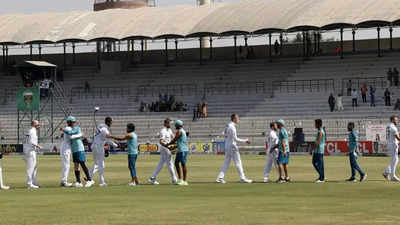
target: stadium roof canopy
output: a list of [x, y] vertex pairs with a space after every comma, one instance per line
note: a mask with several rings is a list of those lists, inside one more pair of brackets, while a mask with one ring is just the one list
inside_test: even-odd
[[252, 33], [263, 34], [272, 32], [309, 30], [318, 29], [326, 30], [351, 27], [355, 26], [362, 27], [372, 27], [394, 25], [400, 25], [400, 5], [399, 0], [244, 0], [239, 2], [226, 4], [220, 3], [198, 7], [186, 5], [164, 8], [145, 7], [132, 10], [122, 9], [115, 9], [96, 12], [80, 12], [25, 14], [12, 14], [0, 15], [0, 44], [24, 44], [91, 41], [103, 39], [114, 40], [137, 39], [155, 39], [244, 34]]

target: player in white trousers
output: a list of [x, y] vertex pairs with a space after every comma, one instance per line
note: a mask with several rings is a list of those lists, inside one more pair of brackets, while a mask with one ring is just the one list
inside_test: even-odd
[[31, 127], [27, 133], [26, 133], [23, 145], [24, 157], [24, 159], [26, 163], [27, 183], [27, 187], [29, 188], [36, 189], [40, 187], [38, 184], [37, 179], [37, 156], [36, 158], [37, 153], [36, 151], [37, 149], [41, 150], [44, 148], [38, 144], [38, 141], [37, 130], [40, 126], [39, 121], [35, 120], [34, 119], [31, 123]]
[[400, 139], [400, 136], [397, 127], [398, 121], [398, 117], [396, 116], [392, 116], [390, 117], [391, 123], [387, 126], [386, 130], [387, 142], [387, 146], [389, 150], [389, 153], [391, 157], [391, 161], [390, 163], [383, 174], [384, 178], [388, 180], [390, 179], [392, 181], [399, 182], [400, 180], [396, 175], [396, 170], [398, 163], [398, 147]]
[[[0, 189], [2, 190], [6, 190], [10, 189], [10, 187], [5, 185], [4, 185], [2, 173], [2, 167], [1, 163], [3, 156], [3, 155], [0, 151]], [[1, 142], [1, 138], [0, 136], [0, 140]]]
[[111, 139], [112, 135], [110, 132], [110, 128], [112, 124], [112, 118], [110, 117], [106, 117], [105, 119], [105, 123], [98, 126], [95, 133], [94, 140], [91, 146], [92, 151], [94, 160], [94, 163], [90, 170], [90, 177], [93, 178], [95, 173], [98, 172], [99, 174], [99, 186], [103, 187], [107, 186], [107, 184], [104, 179], [105, 157], [105, 151], [104, 146], [107, 142], [110, 146], [117, 147], [118, 145], [114, 143]]
[[264, 177], [263, 181], [265, 182], [269, 182], [270, 181], [269, 176], [272, 166], [273, 165], [275, 169], [278, 173], [279, 175], [279, 169], [277, 159], [278, 161], [278, 148], [279, 138], [277, 133], [278, 127], [277, 129], [277, 125], [275, 122], [271, 122], [273, 123], [270, 123], [270, 130], [266, 137], [266, 141], [267, 147], [266, 154], [267, 158], [266, 165], [264, 169]]
[[225, 173], [229, 167], [231, 161], [232, 159], [238, 171], [240, 178], [240, 182], [245, 183], [252, 183], [252, 180], [246, 178], [242, 165], [239, 149], [237, 142], [241, 142], [249, 144], [251, 142], [247, 139], [241, 139], [237, 137], [236, 126], [239, 122], [239, 114], [231, 114], [231, 122], [228, 123], [224, 131], [225, 139], [225, 160], [220, 172], [217, 177], [216, 182], [224, 184], [227, 182], [224, 179]]
[[159, 183], [156, 179], [159, 173], [162, 169], [164, 165], [165, 164], [166, 164], [171, 177], [172, 181], [173, 184], [177, 184], [177, 178], [175, 173], [173, 160], [172, 155], [172, 154], [169, 148], [165, 147], [167, 144], [171, 142], [174, 138], [174, 134], [171, 128], [170, 129], [172, 120], [168, 118], [164, 120], [164, 127], [161, 129], [160, 134], [160, 160], [152, 175], [148, 180], [151, 184], [158, 185]]
[[[64, 187], [71, 187], [72, 185], [73, 184], [68, 182], [68, 176], [70, 168], [71, 150], [71, 140], [69, 135], [64, 135], [63, 133], [63, 140], [61, 144], [60, 154], [62, 167], [61, 172], [61, 186]], [[67, 126], [63, 129], [66, 131], [70, 131], [72, 130], [72, 126], [71, 121], [67, 120]]]

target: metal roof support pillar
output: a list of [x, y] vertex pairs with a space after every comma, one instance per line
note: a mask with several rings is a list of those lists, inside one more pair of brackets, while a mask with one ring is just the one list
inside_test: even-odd
[[201, 66], [203, 64], [202, 61], [203, 56], [202, 55], [203, 47], [202, 49], [203, 45], [202, 42], [202, 38], [199, 38], [199, 45], [200, 43], [199, 52], [199, 61]]
[[283, 54], [283, 35], [281, 32], [279, 37], [280, 41], [280, 56], [284, 55]]
[[165, 66], [169, 67], [168, 66], [168, 40], [166, 37], [165, 42]]
[[314, 31], [313, 33], [314, 39], [314, 55], [316, 55], [317, 51], [317, 36], [318, 38], [317, 32]]
[[42, 49], [41, 44], [38, 45], [39, 53], [39, 60], [43, 59], [42, 58]]
[[144, 61], [144, 41], [142, 38], [141, 43], [141, 57], [140, 62], [143, 63]]
[[67, 65], [66, 60], [66, 42], [63, 42], [63, 63], [65, 69], [66, 67], [66, 63]]
[[73, 44], [72, 42], [72, 46], [73, 60], [73, 61], [74, 66], [76, 64], [76, 60], [75, 47], [76, 47], [74, 42]]
[[5, 66], [5, 47], [6, 46], [2, 45], [2, 54], [3, 58], [2, 56], [2, 62], [4, 68]]
[[209, 50], [210, 52], [210, 56], [209, 57], [211, 61], [213, 58], [213, 40], [211, 36], [209, 40], [210, 42], [210, 46]]
[[303, 43], [303, 58], [306, 58], [306, 38], [305, 33], [306, 32], [302, 31]]
[[238, 63], [237, 52], [237, 37], [235, 34], [234, 39], [234, 63], [237, 64]]
[[270, 33], [268, 34], [269, 42], [269, 61], [272, 62], [272, 34]]
[[134, 50], [135, 52], [134, 45], [134, 40], [129, 40], [129, 41], [128, 45], [132, 46], [130, 48], [130, 58], [131, 56], [130, 60], [130, 64], [131, 63], [135, 64], [135, 55], [133, 54], [135, 54]]
[[96, 53], [97, 57], [96, 62], [97, 66], [96, 64], [98, 70], [102, 69], [101, 68], [101, 57], [102, 45], [100, 41], [96, 41]]
[[381, 52], [380, 37], [380, 31], [381, 29], [378, 25], [377, 30], [377, 34], [378, 48], [378, 57], [381, 57]]
[[356, 45], [355, 36], [356, 32], [354, 27], [352, 30], [352, 52], [355, 53], [356, 51]]
[[175, 39], [175, 61], [178, 61], [178, 41], [179, 40]]
[[245, 47], [248, 47], [248, 38], [246, 34], [244, 39], [245, 41]]
[[390, 35], [390, 51], [394, 50], [393, 49], [393, 28], [391, 25], [389, 29]]
[[343, 47], [343, 32], [344, 32], [343, 28], [344, 27], [340, 28], [340, 58], [342, 59], [344, 58], [343, 53], [344, 52]]
[[5, 64], [7, 68], [8, 66], [8, 57], [9, 59], [8, 54], [8, 45], [5, 45]]
[[30, 60], [33, 60], [33, 47], [31, 43], [30, 46]]
[[317, 53], [320, 54], [321, 50], [320, 44], [321, 38], [322, 36], [320, 32], [318, 32], [317, 35], [317, 42], [318, 40], [317, 47]]

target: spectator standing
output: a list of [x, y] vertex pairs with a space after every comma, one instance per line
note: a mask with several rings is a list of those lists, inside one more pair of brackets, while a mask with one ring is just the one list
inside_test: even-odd
[[358, 107], [357, 98], [358, 100], [358, 91], [357, 93], [356, 89], [353, 89], [352, 93], [351, 91], [352, 101], [352, 105], [353, 109], [354, 107]]
[[362, 102], [365, 103], [367, 102], [367, 98], [366, 97], [368, 89], [367, 88], [365, 84], [364, 84], [362, 88], [361, 89], [362, 98]]
[[331, 93], [328, 99], [328, 103], [330, 108], [331, 113], [332, 112], [334, 111], [335, 103], [335, 99], [332, 93]]
[[387, 73], [387, 79], [389, 82], [390, 86], [393, 86], [393, 73], [391, 68], [390, 67]]
[[280, 45], [277, 39], [274, 44], [274, 47], [275, 55], [278, 55], [279, 53]]
[[375, 106], [373, 107], [377, 106], [375, 104], [375, 90], [371, 85], [369, 90], [370, 98], [370, 106]]
[[400, 99], [397, 99], [396, 104], [395, 102], [394, 110], [400, 110]]
[[350, 79], [347, 84], [347, 96], [351, 96], [352, 86], [352, 82]]
[[384, 93], [385, 105], [386, 106], [391, 106], [391, 94], [388, 88], [387, 87]]
[[90, 85], [88, 81], [85, 81], [84, 87], [85, 93], [89, 93], [90, 91]]
[[394, 85], [397, 86], [399, 85], [399, 72], [396, 67], [393, 69], [393, 73], [392, 71], [393, 75]]
[[342, 111], [344, 110], [343, 105], [342, 98], [342, 94], [338, 94], [337, 98], [336, 99], [336, 110], [338, 111]]

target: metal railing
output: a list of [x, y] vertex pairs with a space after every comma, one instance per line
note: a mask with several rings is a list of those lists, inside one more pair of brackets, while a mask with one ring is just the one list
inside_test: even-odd
[[299, 80], [277, 81], [273, 81], [273, 87], [280, 92], [294, 93], [303, 92], [320, 92], [330, 90], [335, 90], [335, 80], [333, 79], [312, 79], [310, 80]]
[[204, 93], [209, 96], [210, 95], [222, 95], [243, 94], [266, 94], [266, 87], [265, 82], [261, 81], [257, 82], [225, 82], [205, 83], [204, 86]]
[[83, 87], [72, 87], [70, 91], [70, 96], [71, 100], [74, 99], [88, 99], [115, 98], [128, 97], [133, 95], [134, 93], [134, 88], [122, 87], [91, 87], [90, 89], [86, 89]]
[[348, 88], [350, 87], [349, 82], [351, 79], [351, 86], [352, 90], [354, 88], [358, 90], [365, 85], [368, 87], [373, 86], [371, 87], [378, 88], [386, 88], [387, 86], [387, 78], [383, 77], [371, 77], [367, 78], [357, 77], [350, 77], [348, 78], [343, 78], [341, 82], [342, 88], [343, 90]]
[[146, 97], [157, 97], [161, 94], [173, 95], [178, 96], [192, 96], [197, 94], [197, 85], [195, 84], [167, 84], [165, 85], [142, 85], [138, 87], [136, 87], [136, 94], [137, 96]]

